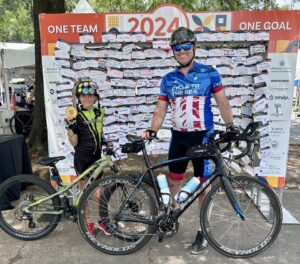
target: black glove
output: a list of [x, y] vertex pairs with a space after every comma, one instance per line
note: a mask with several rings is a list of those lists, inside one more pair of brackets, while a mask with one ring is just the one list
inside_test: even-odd
[[148, 132], [151, 138], [155, 138], [157, 134], [156, 131], [155, 131], [151, 129], [148, 129], [144, 132]]
[[229, 136], [236, 136], [240, 134], [238, 129], [232, 124], [234, 123], [230, 123], [226, 125], [226, 132], [228, 135]]
[[69, 120], [65, 119], [65, 128], [68, 129], [72, 130], [74, 132], [76, 128], [77, 125], [76, 120], [77, 119], [73, 119]]

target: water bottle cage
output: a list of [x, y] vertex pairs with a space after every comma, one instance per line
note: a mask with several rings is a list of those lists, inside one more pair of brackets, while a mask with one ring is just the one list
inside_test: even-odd
[[171, 194], [169, 193], [161, 192], [161, 196], [165, 195], [169, 196], [169, 205], [171, 203], [172, 199], [171, 198]]
[[[179, 191], [177, 198], [177, 202], [180, 203], [182, 203], [186, 201], [191, 195], [190, 193], [184, 190], [180, 190], [182, 191]], [[182, 193], [186, 194], [187, 196], [187, 197], [184, 201], [180, 201], [179, 197], [180, 197]]]

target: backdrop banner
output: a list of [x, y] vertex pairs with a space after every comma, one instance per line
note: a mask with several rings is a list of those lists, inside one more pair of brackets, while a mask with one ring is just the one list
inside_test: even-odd
[[[69, 182], [76, 176], [73, 167], [73, 149], [68, 140], [64, 126], [65, 108], [72, 103], [72, 89], [75, 82], [81, 77], [91, 77], [101, 88], [101, 103], [106, 111], [104, 134], [118, 145], [126, 142], [125, 135], [130, 132], [140, 133], [144, 128], [148, 127], [157, 98], [161, 78], [177, 65], [168, 46], [168, 39], [174, 30], [180, 26], [188, 27], [197, 32], [198, 53], [195, 55], [197, 60], [217, 68], [221, 73], [226, 93], [229, 97], [235, 116], [235, 122], [243, 127], [252, 120], [262, 120], [265, 124], [264, 135], [261, 139], [262, 157], [259, 167], [245, 170], [250, 174], [256, 173], [267, 178], [273, 187], [284, 187], [288, 154], [289, 131], [292, 106], [293, 84], [295, 73], [300, 24], [300, 11], [258, 11], [226, 12], [186, 12], [178, 6], [168, 4], [159, 6], [150, 13], [106, 13], [84, 14], [40, 14], [41, 48], [43, 69], [45, 102], [48, 133], [49, 156], [64, 155], [68, 158], [57, 164], [65, 182]], [[153, 154], [167, 153], [169, 134], [166, 129], [161, 131], [163, 141], [159, 146], [152, 143], [148, 150]], [[218, 116], [218, 111], [214, 110], [216, 126], [220, 129], [224, 126]], [[168, 113], [163, 128], [171, 128], [170, 117]]]

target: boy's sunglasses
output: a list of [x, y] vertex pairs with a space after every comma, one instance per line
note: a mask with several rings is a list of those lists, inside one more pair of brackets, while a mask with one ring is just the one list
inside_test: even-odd
[[173, 50], [176, 52], [179, 52], [182, 48], [185, 52], [186, 51], [192, 50], [190, 49], [194, 46], [192, 45], [194, 44], [188, 43], [184, 44], [180, 44], [173, 46]]
[[90, 88], [86, 87], [82, 89], [82, 94], [85, 95], [93, 95], [97, 92], [96, 91], [93, 87], [88, 87]]

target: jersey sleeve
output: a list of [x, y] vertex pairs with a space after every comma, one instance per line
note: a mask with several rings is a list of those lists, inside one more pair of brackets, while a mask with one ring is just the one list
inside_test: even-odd
[[166, 84], [165, 78], [163, 78], [160, 86], [160, 93], [158, 99], [159, 100], [164, 101], [168, 101], [167, 90], [166, 92], [166, 87], [165, 82]]
[[210, 72], [210, 76], [212, 84], [212, 93], [216, 93], [224, 89], [224, 86], [222, 84], [221, 77], [218, 71], [216, 70], [212, 70], [214, 71]]

